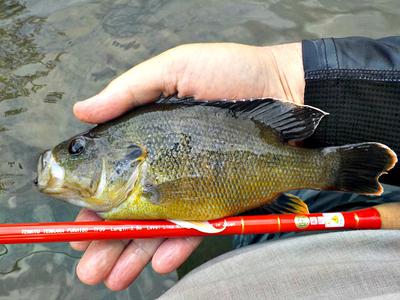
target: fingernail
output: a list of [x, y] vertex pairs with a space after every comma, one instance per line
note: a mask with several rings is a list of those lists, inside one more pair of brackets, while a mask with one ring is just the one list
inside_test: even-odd
[[90, 272], [90, 269], [86, 268], [86, 266], [80, 263], [77, 265], [76, 272], [77, 274], [79, 279], [86, 284], [91, 285], [93, 285], [97, 283], [97, 282], [94, 278]]
[[76, 104], [81, 105], [87, 105], [92, 104], [92, 103], [101, 101], [104, 97], [104, 96], [100, 93], [86, 99], [76, 102]]
[[89, 104], [94, 101], [91, 99], [95, 98], [95, 96], [93, 97], [87, 98], [87, 99], [76, 102], [75, 105], [82, 106], [84, 106], [88, 104], [89, 102]]
[[93, 105], [94, 102], [98, 101], [98, 96], [94, 96], [87, 99], [80, 101], [76, 102], [73, 107], [73, 111], [76, 116], [80, 119], [84, 119], [84, 118], [86, 115], [86, 109], [92, 105]]
[[80, 101], [76, 102], [73, 106], [73, 109], [74, 113], [78, 112], [83, 109], [84, 109], [87, 104], [86, 100], [82, 100], [84, 101]]
[[88, 242], [70, 242], [70, 245], [73, 250], [78, 251], [83, 251], [87, 248], [88, 244]]

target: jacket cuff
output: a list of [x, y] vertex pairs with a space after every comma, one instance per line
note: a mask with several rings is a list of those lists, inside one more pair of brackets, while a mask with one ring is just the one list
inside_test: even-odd
[[400, 37], [388, 37], [376, 40], [362, 37], [351, 37], [347, 38], [330, 38], [314, 40], [304, 40], [302, 43], [303, 51], [303, 61], [305, 73], [320, 70], [338, 69], [363, 70], [400, 70]]

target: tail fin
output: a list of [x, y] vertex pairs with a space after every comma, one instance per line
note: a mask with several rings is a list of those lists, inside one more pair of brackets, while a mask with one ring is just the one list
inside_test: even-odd
[[381, 175], [387, 173], [387, 171], [393, 168], [397, 161], [397, 157], [394, 151], [385, 145], [378, 143], [360, 143], [358, 144], [352, 144], [339, 147], [329, 147], [322, 150], [326, 154], [330, 154], [332, 153], [339, 154], [339, 165], [334, 182], [335, 189], [369, 195], [379, 195], [384, 191], [378, 180]]

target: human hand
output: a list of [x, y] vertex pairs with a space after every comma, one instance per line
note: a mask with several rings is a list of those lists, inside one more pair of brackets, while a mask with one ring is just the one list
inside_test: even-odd
[[[111, 82], [103, 91], [91, 98], [75, 104], [74, 113], [78, 119], [91, 123], [101, 123], [112, 119], [137, 106], [153, 101], [162, 93], [166, 95], [178, 94], [179, 97], [192, 96], [198, 99], [236, 99], [270, 97], [302, 104], [304, 92], [304, 78], [300, 42], [266, 47], [258, 47], [235, 44], [193, 44], [180, 46], [167, 51], [134, 67]], [[107, 287], [113, 290], [125, 289], [140, 273], [148, 262], [152, 260], [153, 269], [160, 273], [168, 273], [180, 266], [201, 242], [199, 237], [169, 239], [146, 239], [110, 241], [77, 242], [71, 243], [72, 248], [85, 252], [77, 267], [77, 274], [81, 281], [87, 284], [97, 284], [103, 281]], [[84, 209], [77, 216], [76, 221], [92, 221], [102, 219], [94, 213]]]

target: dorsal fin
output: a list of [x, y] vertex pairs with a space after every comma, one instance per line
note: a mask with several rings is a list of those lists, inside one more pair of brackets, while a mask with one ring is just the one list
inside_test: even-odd
[[244, 100], [234, 100], [224, 99], [213, 101], [196, 100], [192, 97], [177, 98], [176, 96], [165, 97], [161, 96], [156, 103], [160, 104], [181, 105], [189, 105], [187, 106], [199, 105], [216, 107], [229, 110], [237, 117], [251, 119], [259, 122], [275, 130], [279, 135], [283, 141], [294, 140], [302, 140], [312, 135], [321, 120], [327, 113], [319, 109], [305, 105], [298, 105], [291, 102], [283, 101], [270, 98], [264, 98]]

